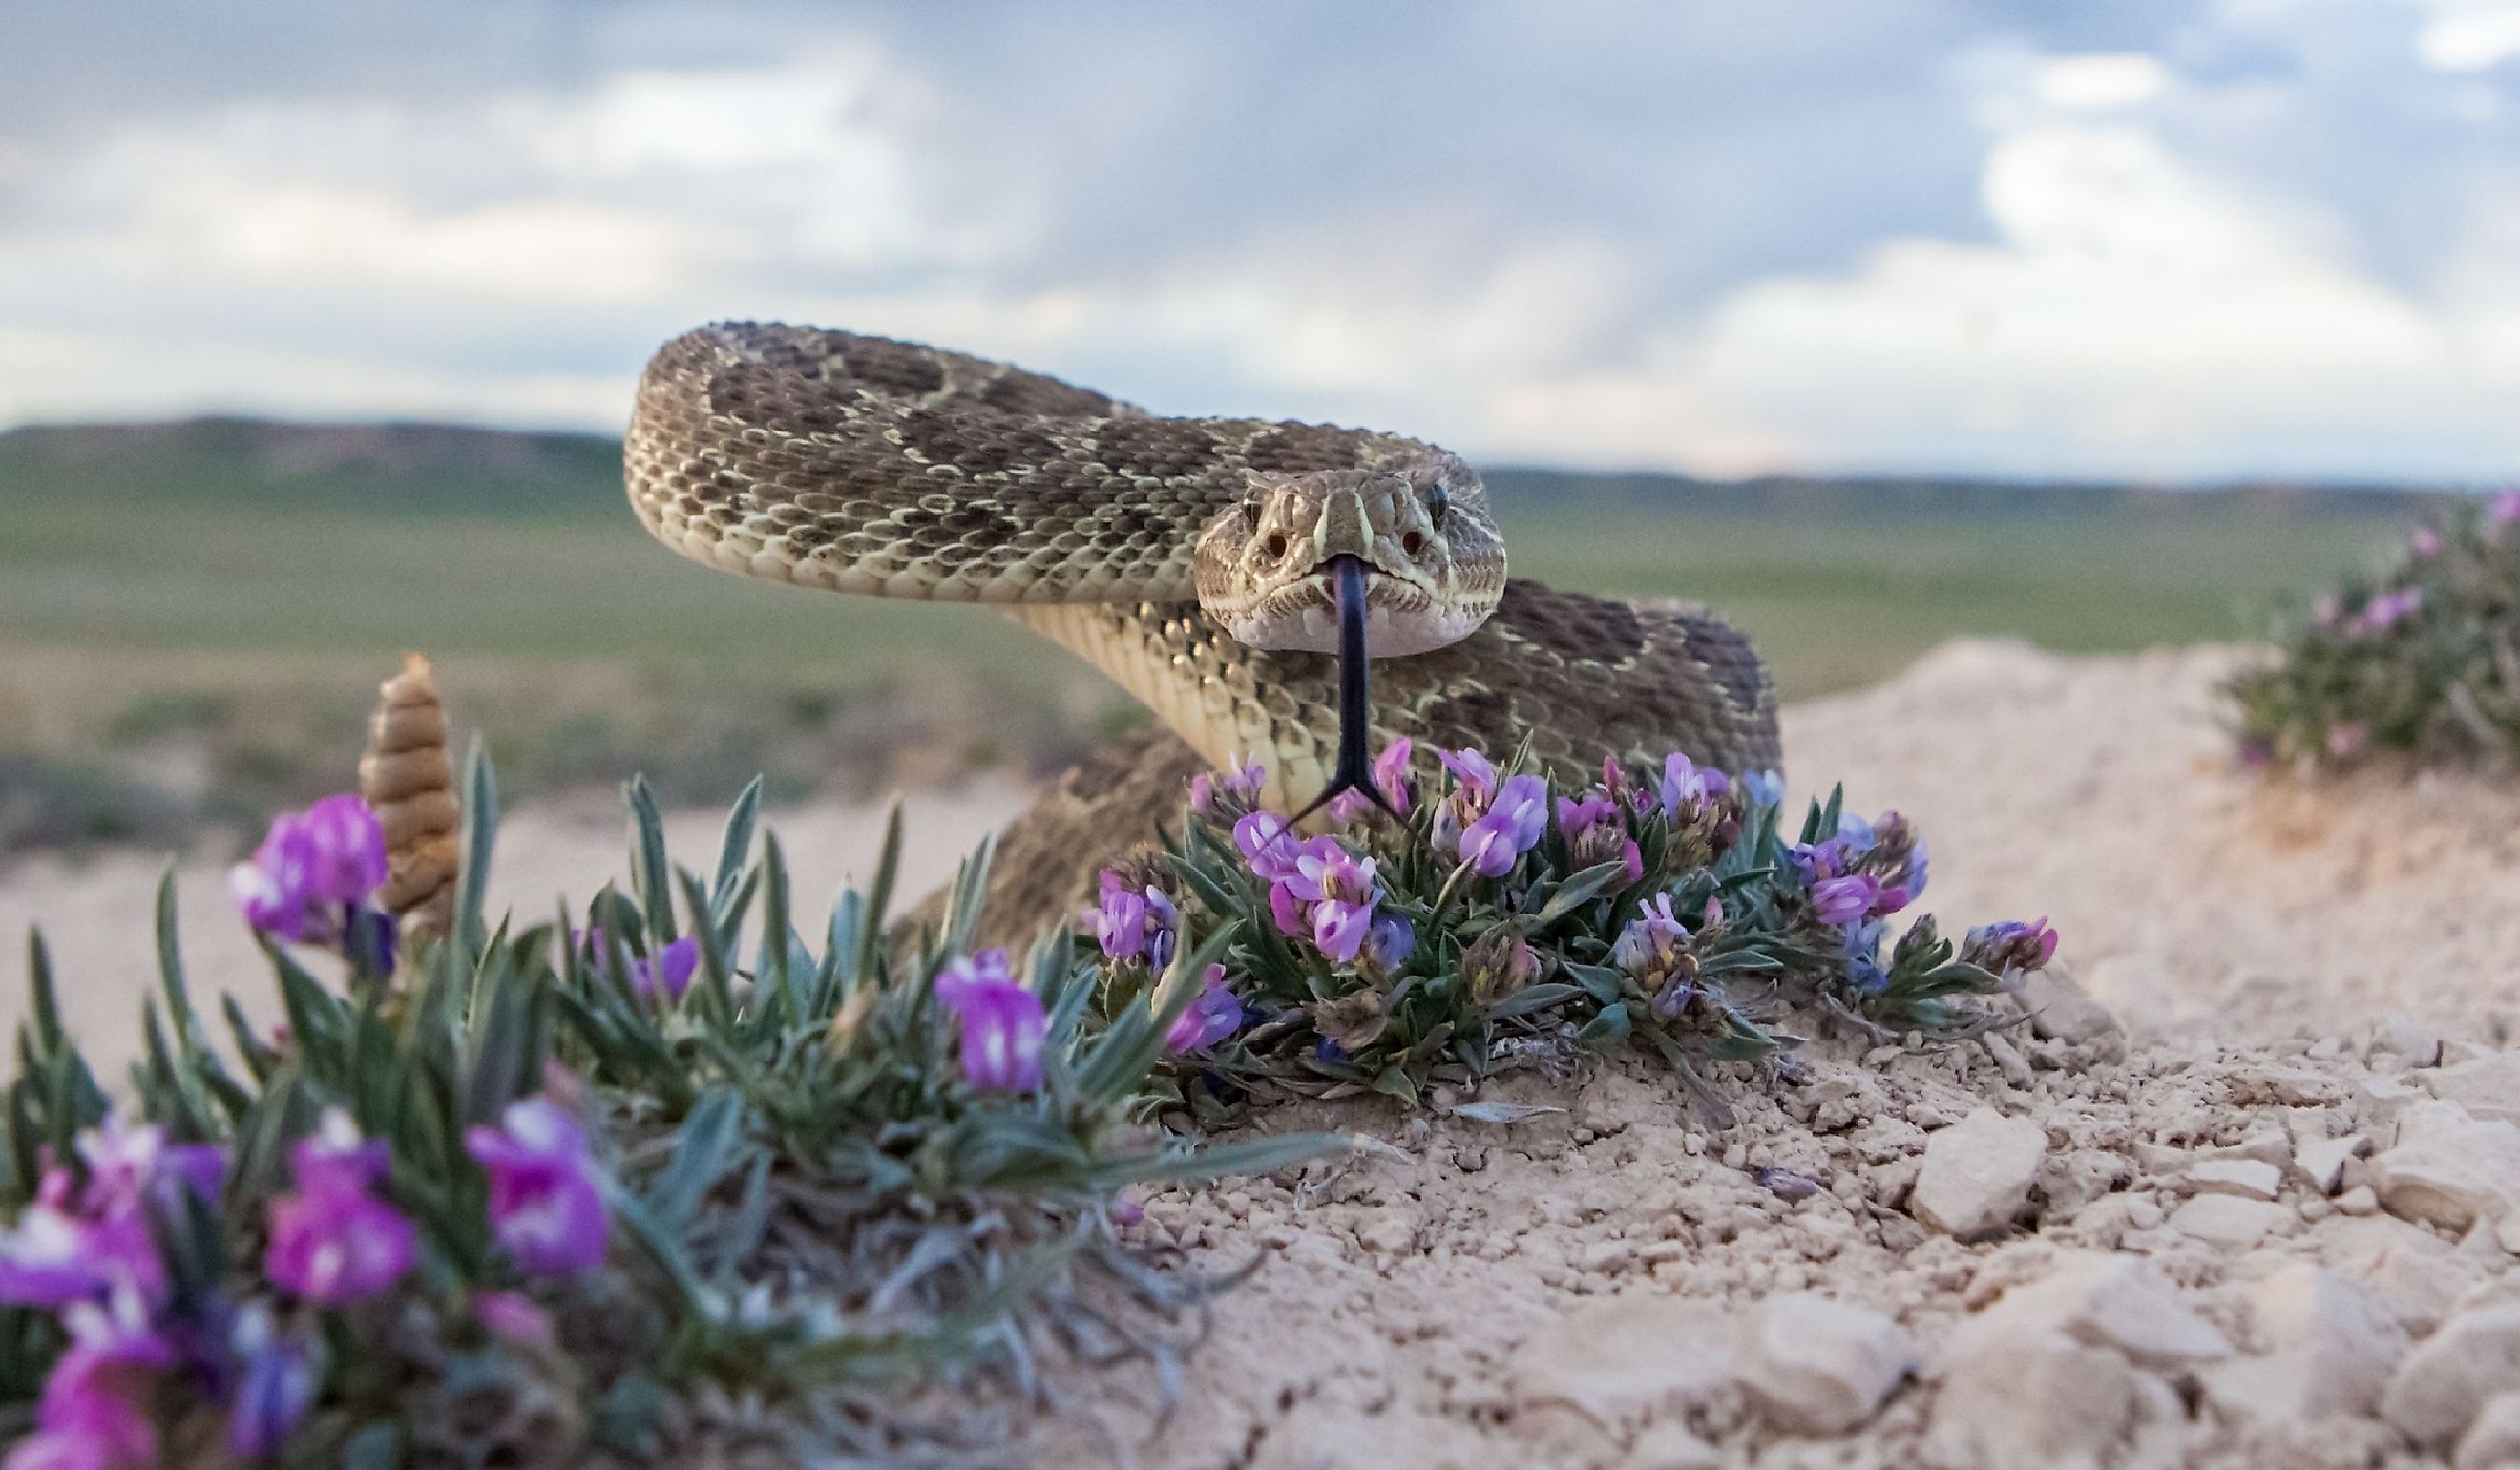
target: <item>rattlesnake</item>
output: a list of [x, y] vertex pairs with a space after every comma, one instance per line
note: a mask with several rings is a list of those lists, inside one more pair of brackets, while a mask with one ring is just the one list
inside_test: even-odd
[[1506, 576], [1505, 549], [1477, 475], [1456, 456], [1414, 440], [1365, 430], [1261, 420], [1162, 418], [1052, 378], [922, 344], [833, 331], [743, 323], [705, 327], [665, 344], [643, 374], [624, 453], [630, 505], [660, 542], [704, 564], [800, 585], [882, 596], [994, 602], [1094, 664], [1148, 706], [1159, 721], [1071, 773], [1003, 835], [982, 930], [1013, 940], [1072, 910], [1096, 868], [1177, 815], [1189, 776], [1249, 755], [1268, 765], [1264, 799], [1286, 811], [1324, 786], [1337, 746], [1334, 603], [1326, 569], [1343, 556], [1364, 563], [1374, 682], [1371, 738], [1507, 752], [1528, 737], [1539, 761], [1561, 776], [1679, 750], [1730, 772], [1773, 768], [1780, 760], [1775, 695], [1767, 672], [1739, 633], [1697, 608], [1572, 595]]

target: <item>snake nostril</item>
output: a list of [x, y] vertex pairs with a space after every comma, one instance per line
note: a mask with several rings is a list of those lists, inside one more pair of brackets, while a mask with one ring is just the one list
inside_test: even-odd
[[1272, 532], [1264, 544], [1264, 553], [1272, 559], [1281, 559], [1286, 555], [1287, 541], [1283, 534]]
[[1424, 538], [1418, 531], [1411, 530], [1404, 535], [1401, 545], [1405, 554], [1414, 557], [1420, 553], [1424, 545]]

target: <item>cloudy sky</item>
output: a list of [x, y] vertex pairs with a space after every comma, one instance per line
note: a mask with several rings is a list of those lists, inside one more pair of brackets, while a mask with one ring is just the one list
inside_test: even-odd
[[2252, 476], [2483, 482], [2520, 475], [2520, 0], [1524, 0], [1520, 3], [710, 3], [13, 0], [0, 68], [0, 423], [221, 410], [617, 427], [645, 353], [682, 327], [721, 316], [781, 317], [923, 337], [1043, 367], [1167, 411], [1286, 414], [1412, 430], [1492, 462], [1751, 470], [1925, 470], [2184, 481]]

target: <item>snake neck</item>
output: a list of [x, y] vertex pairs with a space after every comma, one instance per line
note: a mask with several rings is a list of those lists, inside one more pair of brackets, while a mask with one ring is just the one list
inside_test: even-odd
[[1291, 691], [1305, 683], [1272, 678], [1272, 663], [1328, 663], [1322, 655], [1269, 653], [1240, 645], [1192, 602], [1016, 606], [1004, 609], [1008, 615], [1082, 658], [1143, 703], [1213, 768], [1224, 769], [1239, 759], [1256, 758], [1268, 766], [1262, 803], [1284, 812], [1301, 806], [1328, 780], [1334, 757], [1334, 728], [1325, 729], [1325, 714]]

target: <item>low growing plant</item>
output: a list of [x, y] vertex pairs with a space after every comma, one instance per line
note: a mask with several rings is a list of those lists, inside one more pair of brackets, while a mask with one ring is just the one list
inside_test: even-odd
[[1195, 780], [1181, 834], [1159, 857], [1102, 872], [1098, 900], [1082, 916], [1092, 945], [1108, 963], [1104, 1003], [1128, 1005], [1178, 957], [1179, 935], [1221, 924], [1229, 942], [1203, 972], [1203, 999], [1182, 1022], [1179, 1099], [1212, 1113], [1234, 1094], [1384, 1092], [1414, 1104], [1433, 1086], [1465, 1087], [1500, 1069], [1568, 1058], [1585, 1047], [1636, 1046], [1667, 1063], [1714, 1123], [1730, 1122], [1730, 1110], [1705, 1078], [1709, 1063], [1770, 1061], [1794, 1045], [1793, 1015], [1875, 1033], [1959, 1037], [1994, 1023], [1978, 1002], [2048, 960], [2056, 936], [2044, 922], [1988, 925], [1955, 944], [1925, 915], [1893, 937], [1891, 925], [1926, 885], [1926, 843], [1897, 813], [1868, 823], [1845, 811], [1841, 792], [1811, 805], [1797, 828], [1781, 825], [1781, 783], [1771, 774], [1734, 780], [1673, 753], [1658, 771], [1605, 764], [1599, 780], [1577, 790], [1552, 787], [1523, 754], [1499, 765], [1477, 750], [1440, 751], [1430, 772], [1404, 738], [1374, 763], [1383, 808], [1350, 795], [1332, 804], [1333, 832], [1302, 838], [1254, 804], [1263, 782], [1258, 766]]
[[2508, 759], [2520, 746], [2520, 491], [2506, 491], [2418, 527], [2394, 564], [2319, 596], [2276, 633], [2277, 655], [2234, 678], [2227, 690], [2236, 706], [2242, 758], [2252, 766], [2346, 767], [2386, 751], [2428, 759]]
[[670, 864], [653, 802], [633, 782], [633, 885], [544, 925], [489, 924], [481, 905], [496, 824], [492, 775], [477, 753], [468, 770], [463, 877], [449, 937], [396, 955], [393, 926], [367, 905], [387, 864], [377, 818], [347, 796], [281, 820], [233, 886], [272, 966], [288, 1017], [278, 1034], [257, 1031], [232, 997], [223, 1002], [234, 1061], [212, 1047], [184, 978], [171, 879], [158, 896], [160, 989], [145, 1007], [146, 1054], [113, 1096], [65, 1031], [44, 941], [29, 941], [33, 1008], [0, 1110], [0, 1427], [8, 1470], [264, 1462], [296, 1465], [576, 1464], [595, 1452], [646, 1458], [704, 1441], [903, 1455], [968, 1443], [979, 1385], [1007, 1403], [1053, 1395], [1039, 1358], [1170, 1359], [1212, 1283], [1161, 1270], [1113, 1226], [1119, 1185], [1279, 1167], [1338, 1145], [1327, 1136], [1257, 1137], [1201, 1148], [1146, 1126], [1152, 1073], [1231, 933], [1220, 927], [1127, 1005], [1110, 1006], [1101, 966], [1048, 946], [1020, 978], [1001, 952], [968, 953], [988, 859], [967, 864], [944, 934], [903, 958], [878, 943], [901, 835], [896, 814], [875, 882], [804, 937], [776, 838], [755, 835], [757, 786], [737, 805], [709, 880]]

